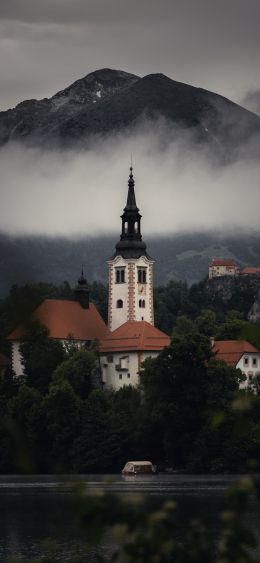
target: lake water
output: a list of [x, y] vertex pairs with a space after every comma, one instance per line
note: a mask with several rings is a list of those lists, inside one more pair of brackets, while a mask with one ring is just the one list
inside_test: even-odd
[[[0, 476], [0, 563], [5, 562], [12, 557], [23, 557], [27, 563], [32, 557], [46, 555], [53, 550], [52, 561], [67, 562], [72, 563], [84, 550], [84, 539], [81, 534], [78, 515], [75, 506], [71, 478], [64, 476], [15, 476]], [[120, 475], [109, 476], [101, 475], [80, 476], [81, 481], [86, 482], [93, 492], [100, 489], [113, 492], [130, 494], [140, 493], [156, 506], [166, 499], [174, 499], [178, 504], [178, 518], [184, 533], [188, 522], [193, 518], [199, 518], [205, 522], [217, 539], [218, 531], [217, 515], [224, 506], [224, 497], [226, 488], [234, 478], [230, 476], [212, 476], [162, 475], [139, 477], [124, 477]], [[247, 517], [247, 525], [255, 530], [260, 539], [260, 520], [259, 509], [256, 502], [251, 500]], [[102, 554], [110, 553], [113, 548], [113, 539], [108, 535], [102, 542], [99, 550]], [[83, 560], [92, 562], [95, 557], [95, 550]]]

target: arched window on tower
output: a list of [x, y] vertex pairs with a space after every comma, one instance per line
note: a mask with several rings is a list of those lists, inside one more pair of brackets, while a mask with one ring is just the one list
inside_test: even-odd
[[138, 225], [138, 223], [137, 220], [134, 224], [134, 232], [137, 233], [139, 232]]
[[145, 300], [140, 299], [139, 302], [139, 308], [145, 308]]
[[124, 233], [127, 234], [128, 232], [128, 224], [127, 220], [124, 224]]
[[123, 300], [119, 299], [118, 299], [116, 303], [116, 307], [119, 308], [123, 308]]

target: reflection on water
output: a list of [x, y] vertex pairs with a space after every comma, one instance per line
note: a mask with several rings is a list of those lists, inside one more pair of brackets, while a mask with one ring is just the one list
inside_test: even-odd
[[[48, 552], [55, 542], [55, 561], [71, 561], [84, 550], [84, 542], [81, 535], [78, 517], [71, 489], [74, 481], [67, 477], [43, 476], [0, 476], [0, 561], [5, 562], [8, 557], [20, 555], [27, 558]], [[119, 475], [111, 476], [90, 475], [79, 478], [92, 490], [101, 488], [111, 492], [132, 494], [141, 493], [154, 505], [167, 498], [174, 499], [178, 504], [178, 518], [184, 533], [189, 520], [195, 517], [205, 521], [217, 538], [218, 523], [217, 515], [224, 505], [224, 492], [229, 483], [233, 480], [233, 476], [213, 476], [165, 475], [126, 477]], [[256, 530], [260, 530], [260, 520], [256, 505], [252, 500], [247, 519], [248, 526]], [[100, 548], [104, 554], [112, 549], [111, 537], [107, 537]], [[87, 557], [86, 561], [93, 559], [93, 555]]]

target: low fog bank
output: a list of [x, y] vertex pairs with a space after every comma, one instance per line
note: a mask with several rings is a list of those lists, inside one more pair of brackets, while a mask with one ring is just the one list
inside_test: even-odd
[[[66, 279], [74, 288], [81, 270], [81, 264], [84, 263], [84, 270], [89, 282], [100, 281], [107, 284], [107, 260], [113, 255], [115, 244], [119, 238], [119, 229], [117, 233], [102, 236], [90, 237], [57, 237], [21, 236], [16, 237], [0, 234], [1, 275], [0, 280], [0, 297], [7, 295], [11, 286], [15, 284], [20, 286], [32, 282], [47, 282], [61, 285]], [[186, 280], [189, 284], [200, 281], [207, 275], [209, 260], [213, 257], [223, 257], [235, 259], [241, 266], [252, 265], [260, 265], [260, 233], [250, 232], [236, 232], [231, 234], [208, 231], [202, 232], [176, 233], [166, 236], [144, 235], [148, 251], [155, 261], [154, 270], [155, 285], [165, 285], [171, 280]]]
[[259, 192], [260, 162], [253, 159], [247, 160], [240, 151], [235, 162], [222, 165], [204, 150], [197, 150], [189, 134], [173, 128], [169, 129], [161, 122], [156, 131], [147, 125], [131, 134], [114, 135], [102, 140], [95, 139], [87, 150], [69, 151], [52, 151], [24, 148], [18, 145], [8, 145], [0, 150], [1, 178], [0, 182], [1, 198], [0, 218], [1, 232], [11, 235], [42, 235], [76, 237], [111, 233], [120, 230], [120, 215], [126, 202], [128, 171], [131, 155], [133, 159], [137, 202], [143, 216], [143, 234], [169, 234], [177, 232], [219, 230], [228, 231], [259, 228]]

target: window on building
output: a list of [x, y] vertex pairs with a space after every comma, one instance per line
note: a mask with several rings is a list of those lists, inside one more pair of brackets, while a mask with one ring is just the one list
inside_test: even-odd
[[258, 358], [252, 358], [252, 365], [255, 367], [257, 367], [258, 364], [257, 359]]
[[120, 370], [126, 370], [128, 369], [129, 357], [130, 356], [123, 356], [119, 358], [119, 362], [118, 366]]
[[125, 268], [116, 268], [116, 283], [125, 283]]
[[250, 358], [246, 357], [244, 359], [244, 366], [248, 366], [249, 364], [249, 359]]
[[113, 355], [108, 355], [107, 358], [107, 362], [109, 363], [113, 363]]
[[129, 374], [128, 372], [127, 377], [130, 378], [130, 373]]
[[145, 308], [146, 304], [145, 306], [145, 300], [140, 299], [139, 302], [139, 308]]
[[123, 357], [119, 357], [117, 362], [115, 365], [115, 369], [119, 372], [123, 372], [121, 371], [128, 372], [129, 366], [129, 356], [121, 356]]
[[119, 377], [119, 379], [122, 379], [122, 374], [120, 372]]
[[125, 222], [124, 225], [124, 233], [127, 234], [128, 232], [128, 222]]
[[147, 283], [147, 268], [143, 267], [139, 267], [138, 270], [138, 283]]
[[123, 300], [119, 299], [118, 301], [117, 299], [116, 306], [118, 308], [123, 308]]
[[134, 232], [137, 233], [138, 233], [138, 222], [135, 222], [134, 227]]

